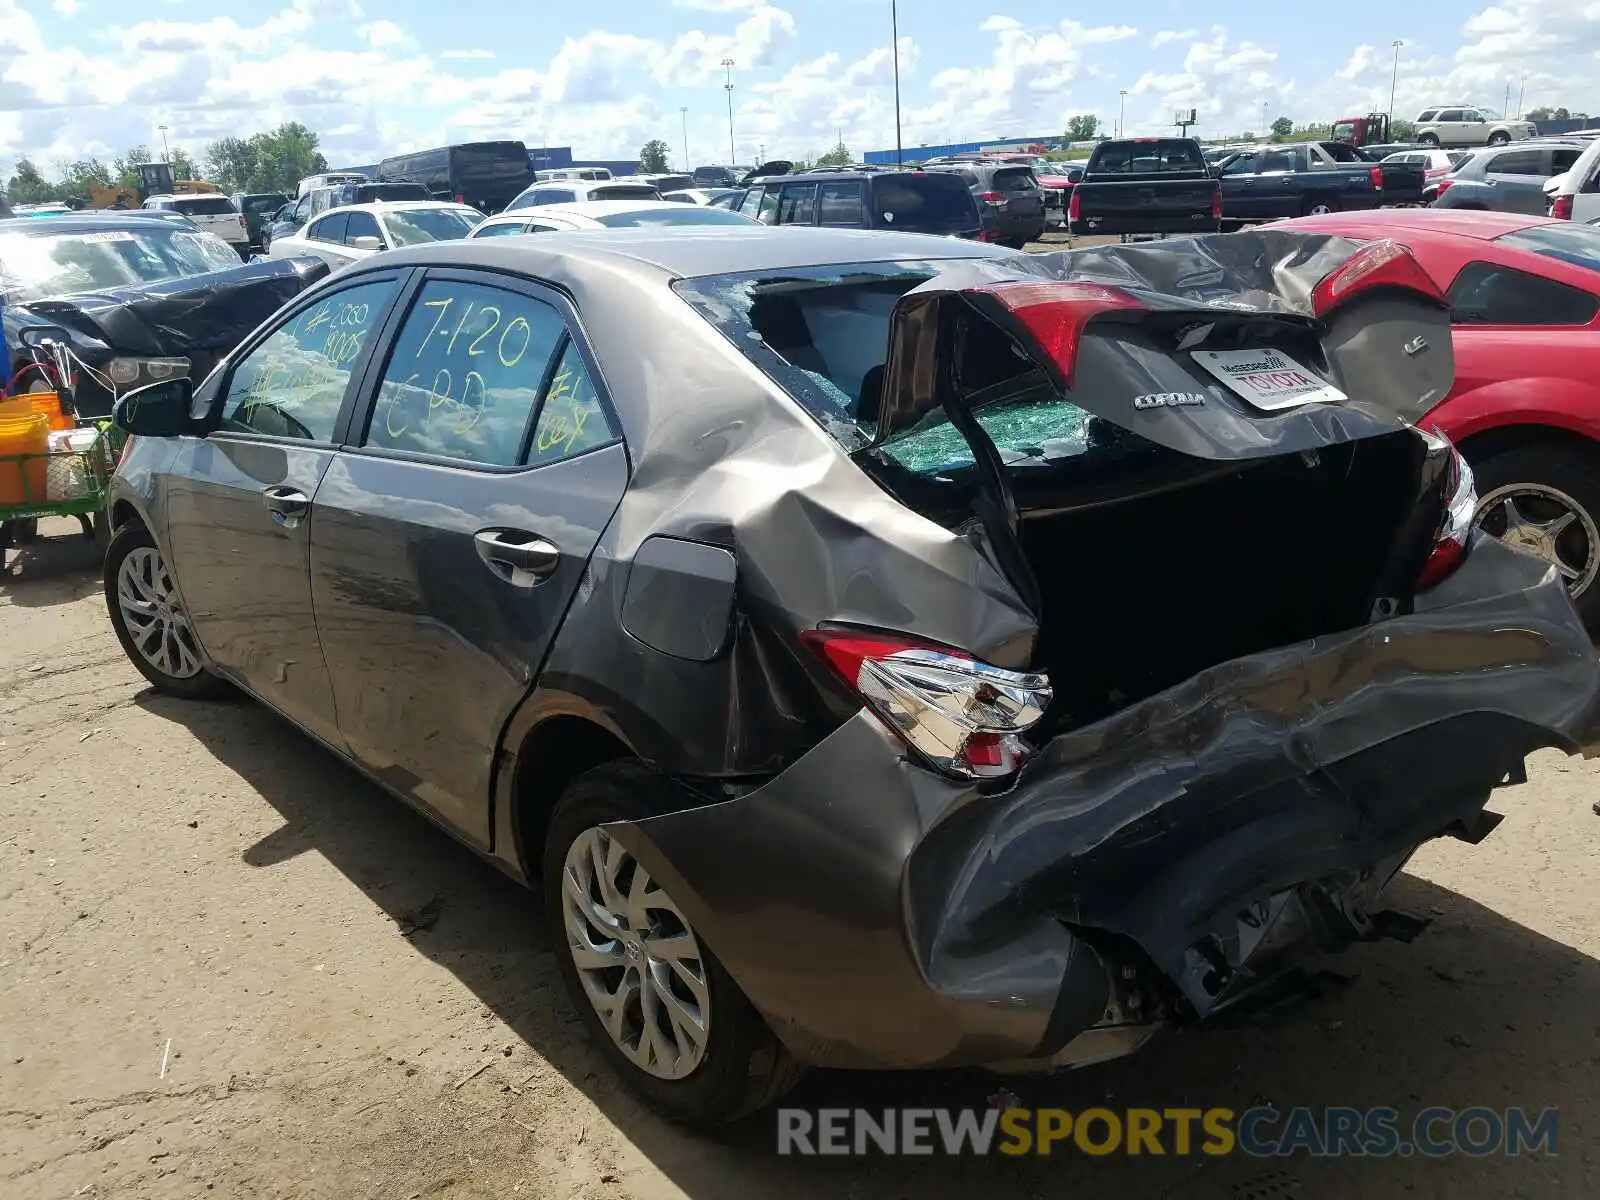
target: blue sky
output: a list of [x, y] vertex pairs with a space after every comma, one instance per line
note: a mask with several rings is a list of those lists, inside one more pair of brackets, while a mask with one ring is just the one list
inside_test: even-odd
[[[721, 58], [735, 58], [735, 136], [740, 160], [821, 151], [840, 135], [856, 151], [894, 144], [888, 0], [681, 0], [644, 7], [494, 0], [254, 0], [151, 0], [131, 7], [117, 0], [0, 0], [0, 171], [22, 152], [45, 161], [159, 142], [162, 123], [175, 144], [197, 152], [212, 140], [298, 118], [319, 132], [334, 162], [370, 162], [384, 153], [490, 135], [573, 146], [582, 157], [624, 157], [659, 136], [682, 158], [681, 108], [687, 108], [691, 160], [727, 160], [728, 122]], [[996, 0], [980, 9], [906, 0], [900, 7], [903, 126], [907, 145], [1057, 131], [1073, 113], [1093, 112], [1112, 124], [1125, 88], [1129, 132], [1155, 131], [1181, 106], [1199, 109], [1202, 133], [1234, 133], [1260, 128], [1262, 113], [1310, 121], [1387, 105], [1395, 38], [1403, 39], [1397, 107], [1405, 116], [1427, 103], [1458, 99], [1502, 107], [1509, 82], [1513, 101], [1600, 110], [1600, 0], [1522, 0], [1500, 4], [1424, 2], [1410, 8], [1368, 0], [1285, 9], [1259, 0], [1227, 0], [1207, 6], [1164, 0], [1143, 7], [1103, 2], [1073, 8], [1070, 20], [1045, 0]]]

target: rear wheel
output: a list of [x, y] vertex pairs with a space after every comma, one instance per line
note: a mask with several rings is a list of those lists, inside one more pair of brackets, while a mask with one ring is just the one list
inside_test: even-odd
[[1588, 630], [1600, 633], [1600, 457], [1569, 446], [1522, 446], [1503, 451], [1472, 464], [1480, 497], [1475, 522], [1482, 530], [1548, 561], [1561, 575]]
[[638, 763], [616, 762], [592, 770], [566, 789], [552, 816], [543, 856], [543, 887], [548, 931], [569, 997], [611, 1066], [633, 1090], [670, 1119], [701, 1126], [725, 1124], [768, 1105], [794, 1085], [802, 1071], [699, 937], [677, 904], [604, 826], [620, 820], [642, 820], [682, 805], [683, 795], [664, 777]]
[[103, 585], [111, 623], [126, 654], [143, 676], [159, 690], [182, 698], [201, 699], [225, 696], [231, 692], [228, 684], [209, 672], [164, 560], [147, 527], [135, 520], [117, 531], [109, 542], [103, 568]]
[[1331, 197], [1319, 196], [1307, 197], [1304, 203], [1303, 212], [1307, 216], [1328, 214], [1338, 212], [1339, 208], [1337, 200]]

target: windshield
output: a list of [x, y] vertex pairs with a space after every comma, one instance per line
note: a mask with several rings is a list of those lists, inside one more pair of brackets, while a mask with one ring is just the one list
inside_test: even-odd
[[382, 219], [389, 232], [389, 243], [394, 246], [405, 246], [445, 240], [464, 239], [484, 218], [482, 214], [462, 208], [441, 209], [402, 209], [383, 212]]
[[1513, 248], [1527, 251], [1600, 273], [1600, 230], [1592, 226], [1563, 222], [1553, 222], [1502, 235], [1495, 240]]
[[956, 175], [940, 173], [910, 175], [889, 173], [869, 177], [873, 207], [896, 227], [945, 228], [976, 226], [981, 219], [968, 186]]
[[0, 287], [8, 302], [25, 302], [48, 297], [127, 286], [146, 285], [240, 267], [240, 255], [215, 235], [163, 222], [142, 220], [127, 227], [42, 234], [11, 232], [0, 233]]
[[695, 225], [734, 225], [749, 226], [760, 224], [750, 218], [727, 210], [683, 204], [662, 203], [658, 206], [626, 212], [605, 214], [595, 217], [603, 226], [614, 227], [680, 226]]

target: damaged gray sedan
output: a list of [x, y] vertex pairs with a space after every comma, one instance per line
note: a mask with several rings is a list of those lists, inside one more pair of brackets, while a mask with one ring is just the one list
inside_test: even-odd
[[116, 480], [105, 595], [128, 656], [157, 687], [195, 698], [242, 686], [545, 897], [548, 930], [574, 1002], [609, 1061], [636, 1090], [678, 1120], [725, 1122], [778, 1097], [804, 1066], [1053, 1068], [1124, 1054], [1159, 1029], [1241, 1013], [1290, 989], [1313, 954], [1418, 929], [1380, 896], [1420, 842], [1447, 834], [1477, 842], [1498, 820], [1484, 805], [1536, 749], [1595, 746], [1598, 664], [1559, 578], [1545, 564], [1471, 532], [1472, 474], [1447, 441], [1408, 424], [1445, 394], [1453, 378], [1448, 312], [1437, 290], [1401, 247], [1271, 231], [1035, 257], [917, 235], [767, 228], [561, 234], [432, 245], [378, 255], [316, 286], [269, 320], [198, 388], [170, 380], [124, 398], [117, 419], [136, 436]]

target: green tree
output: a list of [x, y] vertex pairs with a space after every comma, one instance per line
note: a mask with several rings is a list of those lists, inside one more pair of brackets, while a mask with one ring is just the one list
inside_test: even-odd
[[668, 169], [669, 148], [665, 142], [659, 139], [652, 139], [643, 146], [638, 154], [641, 173], [654, 174], [665, 173]]
[[251, 183], [259, 166], [259, 153], [255, 139], [225, 137], [209, 145], [204, 156], [206, 177], [229, 192], [244, 192], [252, 190]]
[[111, 166], [112, 176], [110, 182], [119, 187], [137, 187], [141, 181], [137, 169], [139, 165], [156, 161], [147, 145], [140, 144], [128, 149], [124, 154], [113, 159]]
[[175, 181], [194, 180], [203, 178], [196, 163], [187, 152], [181, 149], [173, 149], [170, 154], [170, 163]]
[[1294, 128], [1293, 121], [1286, 116], [1281, 116], [1272, 122], [1270, 129], [1273, 137], [1281, 140], [1289, 137], [1292, 133]]
[[1554, 110], [1546, 106], [1542, 106], [1530, 111], [1525, 114], [1525, 119], [1533, 121], [1540, 121], [1549, 120], [1554, 117]]
[[34, 204], [56, 201], [62, 198], [62, 189], [59, 185], [46, 180], [33, 162], [24, 156], [17, 160], [16, 169], [6, 187], [6, 192], [12, 204]]
[[319, 137], [299, 122], [287, 122], [271, 131], [254, 135], [251, 140], [255, 145], [257, 157], [256, 168], [249, 181], [250, 186], [239, 190], [255, 192], [278, 192], [293, 195], [301, 178], [327, 171], [329, 164], [318, 148]]
[[1389, 135], [1392, 140], [1398, 142], [1414, 142], [1416, 135], [1416, 128], [1413, 121], [1403, 120], [1391, 120], [1389, 126]]
[[843, 167], [852, 165], [854, 161], [849, 150], [841, 140], [831, 149], [818, 157], [816, 165], [827, 167]]
[[1100, 121], [1097, 115], [1086, 113], [1071, 117], [1068, 122], [1065, 135], [1068, 141], [1080, 141], [1089, 140], [1095, 137], [1099, 129]]
[[109, 186], [114, 177], [111, 168], [101, 159], [93, 157], [66, 162], [58, 162], [57, 167], [61, 200], [76, 199], [87, 204], [91, 197], [89, 188], [91, 184], [101, 187]]

